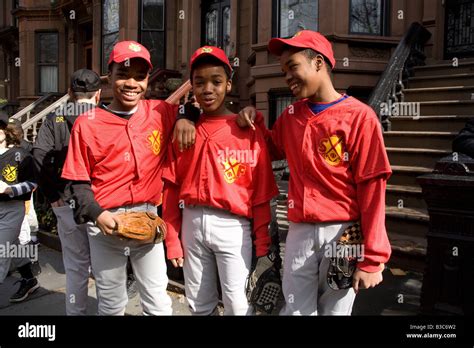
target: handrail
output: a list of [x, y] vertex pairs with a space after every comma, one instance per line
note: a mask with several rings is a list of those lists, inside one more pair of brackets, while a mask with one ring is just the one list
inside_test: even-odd
[[190, 81], [189, 79], [184, 83], [170, 96], [165, 100], [170, 104], [178, 104], [181, 98], [184, 96], [191, 90], [192, 86]]
[[418, 22], [413, 22], [397, 46], [369, 99], [368, 103], [376, 112], [385, 130], [390, 130], [391, 127], [389, 115], [381, 115], [382, 103], [389, 103], [390, 100], [394, 101], [398, 101], [398, 95], [403, 91], [403, 78], [410, 74], [410, 70], [412, 66], [423, 64], [425, 57], [423, 53], [423, 48], [425, 44], [431, 36], [430, 32]]
[[157, 70], [156, 70], [150, 75], [148, 84], [150, 85], [155, 82], [155, 81], [160, 75], [164, 75], [165, 77], [168, 75], [170, 75], [170, 77], [181, 77], [181, 75], [178, 71], [167, 69], [158, 68]]
[[58, 95], [58, 93], [51, 93], [46, 95], [45, 95], [40, 98], [27, 106], [12, 116], [11, 117], [11, 118], [22, 121], [21, 120], [22, 116], [33, 110], [39, 105], [48, 99], [53, 96]]
[[69, 94], [66, 94], [60, 98], [37, 114], [29, 120], [25, 122], [22, 124], [22, 128], [25, 130], [34, 124], [41, 120], [61, 105], [69, 100], [70, 97]]

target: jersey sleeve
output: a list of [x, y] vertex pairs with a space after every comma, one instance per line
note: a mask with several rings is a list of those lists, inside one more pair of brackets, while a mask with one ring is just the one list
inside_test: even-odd
[[34, 172], [34, 165], [32, 156], [28, 152], [24, 151], [20, 151], [22, 152], [19, 152], [21, 160], [18, 166], [18, 170], [19, 174], [18, 177], [18, 181], [19, 183], [24, 182], [36, 182]]
[[349, 154], [356, 184], [382, 175], [387, 180], [392, 173], [382, 135], [381, 125], [372, 110], [368, 116], [363, 119], [358, 129], [354, 132], [355, 140], [351, 149], [349, 149]]
[[92, 171], [94, 163], [90, 149], [82, 138], [81, 129], [77, 121], [73, 128], [71, 134], [68, 151], [62, 174], [62, 178], [70, 180], [81, 181], [91, 181], [90, 174]]
[[163, 170], [163, 175], [162, 173], [163, 180], [166, 180], [174, 184], [180, 184], [180, 182], [177, 173], [177, 152], [176, 145], [172, 143], [170, 143], [167, 148], [166, 163]]
[[361, 226], [364, 242], [364, 260], [358, 263], [358, 267], [364, 271], [369, 272], [375, 272], [384, 268], [380, 267], [387, 262], [391, 254], [391, 246], [387, 234], [385, 224], [385, 198], [386, 180], [382, 177], [377, 177], [363, 182], [357, 186], [357, 198], [361, 215]]
[[264, 138], [259, 129], [256, 129], [256, 142], [259, 149], [259, 152], [256, 164], [253, 168], [252, 178], [254, 190], [252, 201], [252, 206], [256, 206], [269, 201], [279, 193], [273, 173], [270, 157]]
[[167, 122], [171, 127], [172, 131], [174, 129], [174, 125], [177, 120], [177, 118], [179, 110], [179, 105], [175, 105], [164, 102], [164, 103], [166, 106], [167, 111], [165, 112], [167, 113], [166, 118]]
[[263, 114], [257, 110], [256, 114], [255, 123], [257, 129], [260, 129], [264, 137], [267, 147], [269, 153], [273, 161], [285, 159], [285, 156], [282, 143], [282, 139], [279, 133], [281, 128], [281, 116], [274, 125], [272, 130], [267, 129], [265, 124]]

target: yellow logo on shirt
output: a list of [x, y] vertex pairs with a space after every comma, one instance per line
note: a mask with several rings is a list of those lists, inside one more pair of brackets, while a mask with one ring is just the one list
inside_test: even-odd
[[247, 170], [247, 166], [243, 164], [238, 162], [235, 159], [231, 158], [229, 160], [222, 162], [222, 163], [224, 170], [224, 178], [227, 183], [232, 184], [238, 179], [243, 176], [244, 176]]
[[343, 149], [344, 147], [343, 136], [333, 135], [328, 138], [324, 138], [320, 141], [318, 149], [319, 152], [327, 163], [332, 166], [339, 166], [343, 161]]
[[14, 166], [7, 165], [7, 166], [3, 168], [2, 173], [3, 176], [7, 182], [14, 182], [17, 178], [17, 168], [18, 167]]
[[161, 148], [161, 132], [157, 130], [155, 130], [148, 136], [147, 140], [148, 138], [149, 145], [153, 153], [157, 156], [160, 154]]

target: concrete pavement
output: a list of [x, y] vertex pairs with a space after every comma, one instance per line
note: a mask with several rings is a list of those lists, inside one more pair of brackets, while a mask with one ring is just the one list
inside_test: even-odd
[[[0, 285], [0, 315], [6, 316], [13, 315], [65, 315], [65, 276], [61, 253], [42, 245], [39, 248], [39, 259], [42, 271], [38, 277], [41, 287], [24, 302], [16, 304], [9, 303], [8, 299], [16, 290], [18, 286], [13, 284], [19, 278], [19, 274], [15, 273], [6, 279], [4, 284]], [[384, 272], [384, 282], [374, 289], [360, 291], [354, 304], [353, 315], [415, 315], [419, 313], [419, 300], [422, 278], [422, 274], [406, 272], [402, 270], [387, 268]], [[168, 289], [173, 302], [173, 314], [178, 315], [190, 315], [186, 300], [179, 287], [170, 284]], [[96, 315], [97, 300], [94, 279], [89, 280], [89, 296], [88, 315]], [[126, 315], [141, 315], [142, 312], [138, 296], [129, 301], [126, 311]]]

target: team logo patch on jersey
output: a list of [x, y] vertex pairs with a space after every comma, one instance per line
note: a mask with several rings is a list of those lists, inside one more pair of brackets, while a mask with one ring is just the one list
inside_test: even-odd
[[344, 144], [343, 137], [337, 135], [333, 135], [328, 138], [324, 138], [320, 140], [318, 150], [321, 155], [329, 165], [334, 166], [339, 166], [343, 161]]
[[223, 166], [224, 170], [224, 178], [227, 183], [232, 184], [238, 179], [246, 174], [247, 169], [246, 165], [240, 163], [231, 157], [228, 161], [221, 162]]
[[157, 130], [155, 130], [148, 136], [147, 140], [148, 138], [149, 145], [152, 151], [155, 155], [159, 155], [161, 150], [161, 132]]
[[8, 165], [2, 169], [2, 175], [7, 182], [14, 182], [17, 178], [17, 167], [15, 166]]

